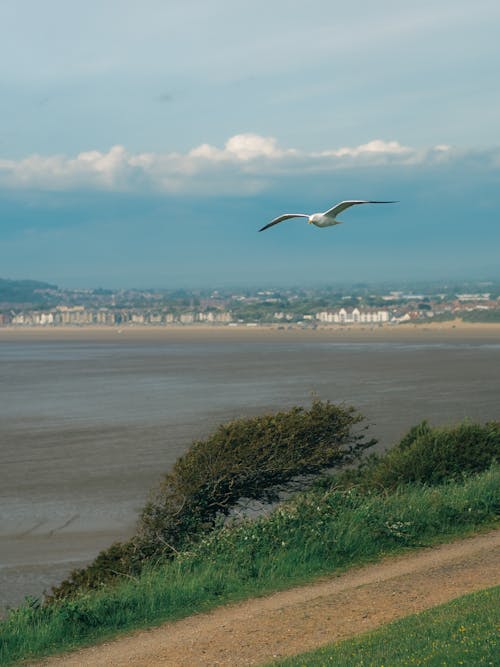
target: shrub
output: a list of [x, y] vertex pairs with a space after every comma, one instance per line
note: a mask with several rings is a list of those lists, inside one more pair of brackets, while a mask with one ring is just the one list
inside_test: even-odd
[[135, 577], [142, 571], [144, 564], [154, 557], [158, 550], [152, 545], [136, 537], [126, 542], [116, 542], [106, 549], [100, 552], [93, 562], [85, 567], [76, 569], [71, 572], [69, 578], [52, 588], [52, 594], [47, 596], [46, 602], [50, 603], [57, 599], [70, 597], [81, 591], [96, 589], [114, 580]]
[[448, 480], [457, 480], [468, 474], [480, 472], [487, 469], [496, 461], [500, 460], [500, 422], [490, 422], [483, 425], [466, 421], [450, 427], [431, 428], [427, 422], [423, 421], [408, 432], [397, 445], [382, 455], [372, 455], [361, 465], [359, 469], [342, 473], [335, 479], [335, 483], [344, 486], [357, 485], [365, 489], [393, 489], [402, 483], [419, 482], [432, 485]]
[[207, 525], [212, 525], [218, 514], [227, 515], [241, 498], [269, 501], [278, 499], [277, 490], [300, 476], [315, 474], [325, 469], [350, 463], [359, 457], [364, 450], [374, 444], [375, 440], [366, 441], [363, 433], [353, 433], [351, 428], [363, 419], [352, 407], [343, 407], [315, 400], [309, 410], [295, 407], [289, 411], [247, 419], [239, 419], [221, 426], [207, 440], [195, 442], [184, 456], [177, 460], [172, 471], [166, 475], [158, 491], [142, 512], [140, 528], [142, 535], [175, 544], [185, 536]]
[[354, 429], [364, 418], [352, 407], [339, 406], [315, 400], [309, 410], [297, 407], [285, 412], [238, 420], [222, 425], [205, 441], [196, 441], [165, 476], [161, 485], [141, 514], [137, 536], [125, 543], [116, 543], [101, 553], [89, 566], [72, 572], [70, 578], [54, 589], [50, 600], [69, 596], [80, 590], [94, 589], [121, 576], [135, 576], [141, 572], [145, 564], [167, 559], [213, 526], [219, 516], [228, 514], [242, 498], [266, 501], [277, 499], [278, 491], [298, 478], [316, 474], [326, 469], [352, 462], [361, 456], [362, 452], [377, 441], [365, 439], [365, 427]]

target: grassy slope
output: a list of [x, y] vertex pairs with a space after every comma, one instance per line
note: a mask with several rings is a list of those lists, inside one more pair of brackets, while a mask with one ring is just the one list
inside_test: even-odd
[[171, 563], [147, 570], [139, 579], [127, 579], [121, 585], [86, 594], [44, 608], [34, 609], [28, 605], [14, 612], [0, 626], [0, 664], [8, 664], [17, 660], [41, 656], [85, 644], [131, 629], [185, 616], [229, 601], [288, 587], [330, 572], [339, 572], [352, 565], [375, 560], [383, 555], [453, 538], [492, 523], [497, 515], [499, 502], [500, 468], [496, 467], [460, 482], [451, 482], [432, 487], [417, 485], [403, 487], [392, 493], [359, 492], [355, 489], [310, 492], [279, 508], [268, 518], [231, 528], [221, 528], [210, 534], [188, 553], [181, 554]]
[[461, 597], [451, 602], [421, 613], [407, 617], [368, 634], [289, 659], [273, 663], [277, 667], [321, 667], [329, 665], [341, 665], [345, 667], [402, 667], [418, 665], [434, 666], [451, 665], [498, 665], [499, 650], [498, 621], [498, 611], [500, 604], [500, 586]]

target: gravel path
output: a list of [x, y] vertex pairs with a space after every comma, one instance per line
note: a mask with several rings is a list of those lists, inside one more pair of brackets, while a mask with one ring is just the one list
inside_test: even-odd
[[211, 667], [257, 665], [314, 648], [370, 630], [396, 619], [448, 601], [458, 596], [500, 583], [500, 529], [485, 534], [394, 558], [388, 558], [377, 564], [354, 569], [342, 575], [261, 598], [219, 608], [209, 613], [197, 615], [147, 631], [139, 631], [122, 638], [37, 664], [46, 667], [119, 667], [132, 665], [139, 667]]

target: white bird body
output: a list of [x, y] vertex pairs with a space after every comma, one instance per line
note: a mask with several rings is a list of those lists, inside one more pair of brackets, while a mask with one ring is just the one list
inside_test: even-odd
[[323, 213], [316, 213], [309, 216], [308, 222], [318, 227], [326, 227], [341, 224], [341, 221], [335, 219]]
[[279, 223], [289, 219], [298, 217], [307, 218], [308, 224], [312, 224], [321, 228], [337, 225], [343, 223], [335, 217], [349, 207], [362, 204], [381, 204], [398, 203], [394, 201], [354, 200], [346, 200], [337, 204], [325, 212], [321, 213], [315, 213], [311, 215], [302, 213], [292, 213], [279, 216], [263, 227], [258, 231], [263, 231]]

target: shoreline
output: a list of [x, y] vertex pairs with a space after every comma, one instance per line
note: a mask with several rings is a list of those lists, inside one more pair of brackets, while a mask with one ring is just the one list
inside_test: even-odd
[[323, 326], [307, 328], [292, 326], [283, 329], [276, 325], [252, 325], [240, 324], [236, 326], [198, 325], [157, 325], [103, 326], [58, 326], [0, 327], [0, 342], [7, 341], [40, 340], [110, 341], [125, 340], [169, 340], [176, 341], [228, 339], [232, 340], [287, 339], [330, 341], [360, 341], [369, 340], [378, 341], [458, 339], [489, 340], [500, 341], [500, 323], [472, 323], [454, 320], [449, 322], [412, 323], [372, 326], [364, 324]]

